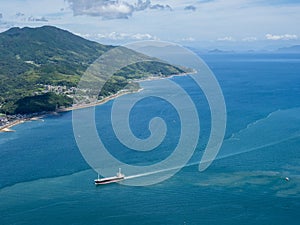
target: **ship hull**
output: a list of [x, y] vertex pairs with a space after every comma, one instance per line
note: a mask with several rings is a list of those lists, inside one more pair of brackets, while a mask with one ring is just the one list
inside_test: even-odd
[[118, 177], [114, 177], [116, 178], [109, 178], [101, 179], [97, 179], [93, 182], [95, 182], [95, 185], [100, 185], [112, 183], [116, 183], [121, 181], [124, 180], [124, 177], [120, 178]]
[[95, 179], [94, 181], [95, 185], [100, 185], [112, 183], [116, 183], [122, 181], [125, 177], [125, 175], [121, 173], [121, 168], [119, 168], [119, 173], [118, 171], [117, 176], [109, 177], [105, 178], [101, 178], [100, 180], [99, 175], [98, 173], [98, 179]]

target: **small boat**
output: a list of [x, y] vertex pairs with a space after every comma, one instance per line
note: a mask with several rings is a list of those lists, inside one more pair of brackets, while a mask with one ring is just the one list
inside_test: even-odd
[[118, 171], [116, 176], [104, 178], [99, 179], [99, 175], [98, 173], [98, 178], [94, 180], [95, 185], [99, 185], [113, 183], [119, 182], [125, 178], [125, 175], [121, 173], [121, 168], [119, 168], [119, 171]]

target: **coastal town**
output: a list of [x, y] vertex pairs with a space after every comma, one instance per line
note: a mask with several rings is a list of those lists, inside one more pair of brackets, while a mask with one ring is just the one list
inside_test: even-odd
[[[88, 94], [90, 90], [80, 89], [81, 93], [80, 97], [81, 97], [80, 103], [75, 103], [70, 107], [67, 108], [63, 107], [57, 108], [56, 112], [64, 112], [93, 106], [97, 105], [102, 104], [117, 97], [134, 91], [139, 91], [137, 90], [133, 90], [125, 89], [121, 90], [114, 94], [112, 94], [107, 97], [100, 97], [96, 100], [90, 98], [92, 97]], [[42, 120], [42, 117], [46, 115], [55, 112], [48, 112], [44, 111], [42, 112], [26, 114], [18, 114], [14, 115], [0, 114], [0, 132], [15, 132], [11, 128], [14, 126], [27, 121], [33, 121]], [[50, 92], [57, 94], [62, 94], [74, 99], [78, 88], [74, 87], [59, 86], [49, 85], [43, 85], [43, 90], [39, 92], [35, 92], [34, 95], [38, 95], [43, 94]], [[1, 109], [1, 102], [0, 107]]]
[[[39, 113], [23, 114], [10, 115], [4, 114], [0, 114], [0, 132], [10, 132], [14, 131], [10, 128], [18, 124], [22, 123], [26, 121], [38, 120], [44, 115], [48, 113], [49, 112], [37, 112]], [[41, 91], [32, 93], [35, 95], [46, 94], [44, 93], [52, 92], [56, 94], [63, 94], [73, 99], [75, 95], [77, 88], [75, 87], [71, 87], [56, 85], [58, 86], [52, 85], [42, 85], [41, 83]], [[62, 107], [61, 109], [57, 109], [62, 111], [64, 110]], [[0, 102], [0, 109], [2, 104]]]
[[20, 114], [14, 115], [10, 115], [0, 114], [0, 132], [12, 132], [15, 131], [10, 128], [18, 124], [22, 123], [26, 121], [40, 120], [42, 115], [42, 113], [34, 113], [32, 114], [23, 114], [25, 115]]

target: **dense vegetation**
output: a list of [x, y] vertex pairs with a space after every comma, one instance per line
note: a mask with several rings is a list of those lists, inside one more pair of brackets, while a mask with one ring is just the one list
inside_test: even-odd
[[55, 93], [50, 92], [40, 95], [25, 97], [19, 100], [15, 103], [16, 107], [15, 111], [16, 113], [25, 114], [38, 112], [49, 111], [54, 111], [58, 108], [62, 106], [71, 106], [72, 104], [72, 99], [65, 96], [55, 94]]
[[[47, 26], [37, 28], [13, 28], [0, 34], [0, 112], [9, 114], [35, 112], [42, 111], [53, 111], [57, 106], [67, 106], [71, 104], [70, 98], [63, 96], [55, 96], [55, 94], [42, 94], [35, 97], [36, 93], [41, 93], [41, 85], [60, 85], [70, 87], [76, 86], [89, 65], [95, 61], [100, 55], [115, 47], [111, 46], [102, 45], [98, 43], [86, 40], [67, 31], [55, 27]], [[135, 64], [125, 68], [114, 75], [106, 84], [100, 95], [106, 96], [117, 92], [127, 85], [130, 79], [135, 79], [140, 78], [154, 74], [158, 74], [161, 76], [182, 73], [182, 69], [164, 63], [152, 62], [144, 62]]]

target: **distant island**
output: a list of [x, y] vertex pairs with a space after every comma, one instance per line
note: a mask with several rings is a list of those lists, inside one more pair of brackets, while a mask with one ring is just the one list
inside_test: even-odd
[[287, 47], [278, 49], [277, 52], [284, 53], [300, 53], [300, 45], [294, 45], [296, 46]]
[[[90, 41], [64, 30], [51, 26], [45, 26], [37, 28], [13, 28], [0, 34], [0, 127], [5, 128], [17, 120], [24, 120], [29, 119], [42, 113], [59, 111], [68, 108], [72, 109], [74, 95], [76, 91], [76, 87], [81, 77], [89, 66], [104, 53], [117, 46], [103, 45], [96, 42]], [[138, 90], [140, 85], [134, 80], [146, 79], [150, 77], [166, 77], [191, 72], [191, 70], [183, 67], [171, 65], [164, 62], [149, 61], [134, 64], [127, 67], [123, 68], [111, 77], [99, 93], [99, 100], [104, 100], [113, 96], [122, 91], [125, 86], [129, 85], [132, 90]]]
[[208, 53], [219, 54], [232, 54], [236, 52], [232, 51], [226, 51], [218, 49], [212, 49], [214, 50], [209, 50]]

